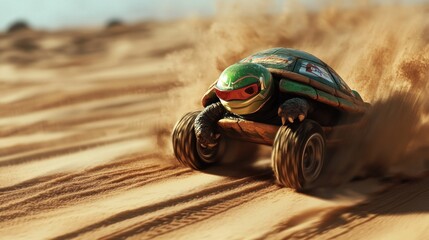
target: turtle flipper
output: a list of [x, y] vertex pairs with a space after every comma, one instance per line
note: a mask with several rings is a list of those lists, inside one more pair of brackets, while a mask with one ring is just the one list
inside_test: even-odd
[[219, 137], [219, 135], [216, 131], [216, 124], [219, 120], [223, 118], [227, 111], [219, 101], [210, 105], [205, 108], [196, 118], [194, 124], [195, 132], [197, 139], [198, 143], [204, 147], [212, 147], [217, 145]]
[[278, 109], [278, 115], [281, 117], [283, 126], [287, 122], [293, 123], [295, 120], [299, 120], [301, 122], [306, 118], [309, 112], [312, 108], [310, 102], [302, 98], [293, 98], [284, 102]]

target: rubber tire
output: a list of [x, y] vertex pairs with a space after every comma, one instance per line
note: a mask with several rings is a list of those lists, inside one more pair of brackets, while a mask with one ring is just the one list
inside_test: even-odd
[[[319, 179], [321, 171], [323, 167], [326, 149], [326, 138], [321, 126], [317, 122], [310, 120], [305, 120], [302, 122], [280, 127], [277, 133], [273, 144], [272, 155], [272, 167], [277, 181], [280, 185], [294, 189], [298, 191], [303, 191], [311, 189], [315, 186], [315, 182]], [[309, 182], [304, 178], [303, 167], [303, 156], [307, 141], [313, 135], [318, 137], [320, 136], [316, 134], [320, 134], [322, 143], [321, 144], [321, 162], [318, 168], [319, 172], [313, 181]]]
[[189, 167], [196, 170], [200, 170], [208, 167], [216, 163], [220, 159], [221, 155], [221, 144], [209, 154], [211, 156], [206, 158], [202, 157], [200, 153], [202, 148], [198, 145], [194, 129], [194, 125], [195, 119], [200, 112], [189, 112], [181, 118], [176, 124], [173, 131], [172, 136], [172, 142], [175, 158], [183, 165]]

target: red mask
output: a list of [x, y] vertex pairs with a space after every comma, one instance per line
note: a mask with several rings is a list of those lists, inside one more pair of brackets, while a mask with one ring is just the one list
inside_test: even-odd
[[249, 86], [234, 90], [226, 91], [219, 90], [215, 88], [216, 95], [221, 99], [225, 101], [238, 100], [246, 100], [252, 97], [257, 95], [260, 91], [260, 86], [258, 83], [254, 83]]

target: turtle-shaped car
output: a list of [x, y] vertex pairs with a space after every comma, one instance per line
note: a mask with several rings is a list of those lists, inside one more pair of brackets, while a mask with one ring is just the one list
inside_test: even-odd
[[284, 186], [300, 190], [312, 188], [319, 178], [324, 165], [327, 145], [340, 141], [333, 136], [341, 136], [340, 131], [359, 124], [370, 105], [364, 102], [358, 92], [351, 90], [339, 75], [330, 67], [320, 59], [303, 51], [285, 48], [275, 48], [256, 53], [225, 69], [218, 79], [209, 88], [202, 99], [203, 111], [187, 113], [175, 126], [172, 135], [174, 153], [179, 162], [188, 167], [199, 170], [207, 167], [221, 160], [229, 147], [221, 142], [227, 138], [272, 146], [272, 167], [278, 183]]

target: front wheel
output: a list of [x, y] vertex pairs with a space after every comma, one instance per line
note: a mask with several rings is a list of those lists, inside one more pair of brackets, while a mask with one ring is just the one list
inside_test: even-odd
[[177, 159], [182, 165], [198, 170], [203, 169], [217, 162], [220, 158], [222, 154], [223, 150], [223, 142], [218, 143], [217, 147], [213, 148], [204, 148], [199, 145], [197, 141], [194, 129], [194, 125], [195, 119], [200, 112], [190, 112], [184, 116], [177, 122], [174, 128], [172, 135], [172, 141], [174, 153]]
[[272, 157], [272, 167], [278, 183], [284, 186], [298, 190], [298, 191], [307, 190], [313, 187], [318, 179], [323, 168], [326, 142], [324, 133], [321, 127], [317, 122], [310, 120], [304, 120], [302, 123], [285, 126], [280, 127], [276, 135], [273, 146]]

